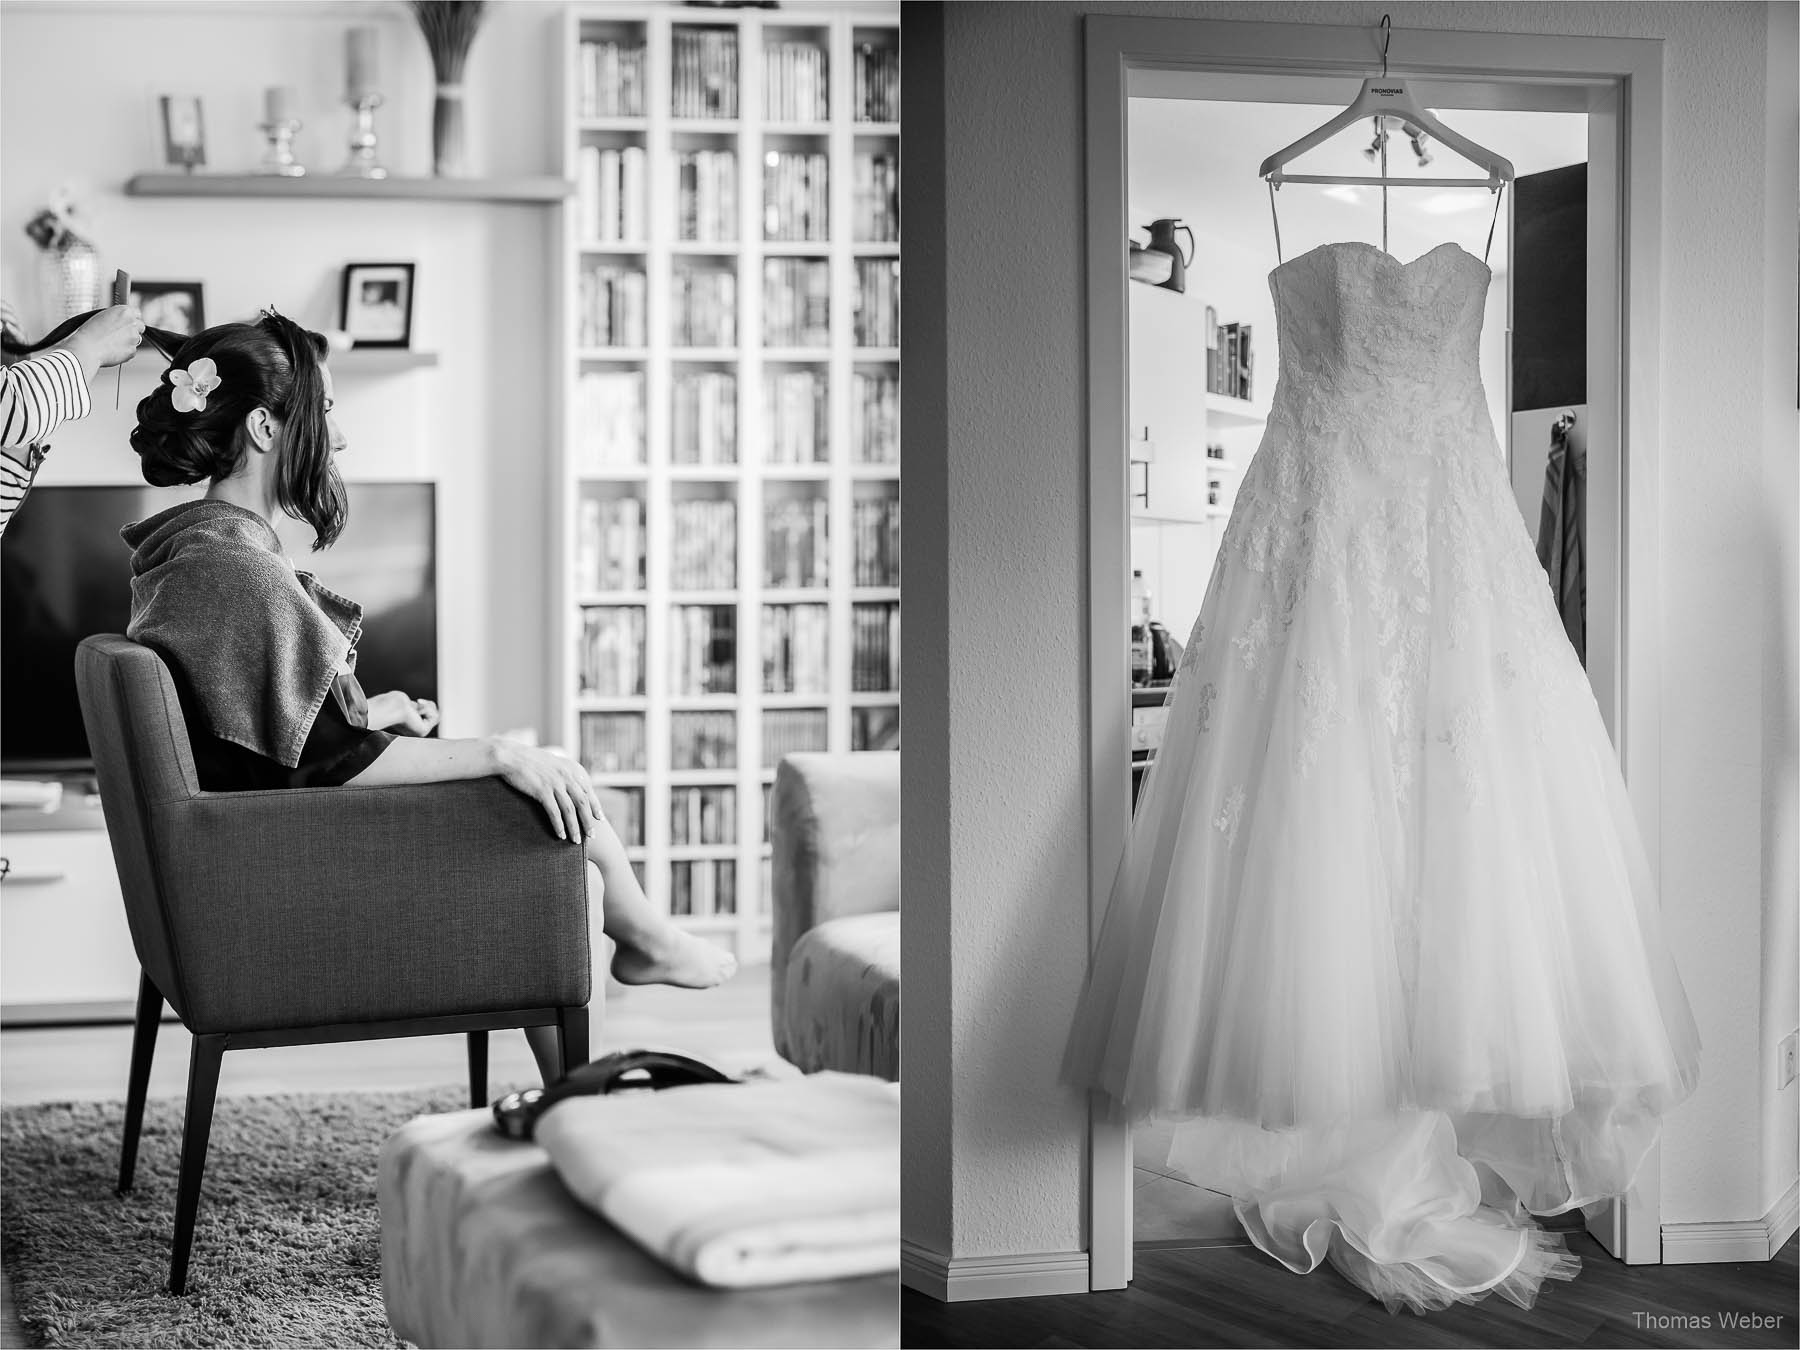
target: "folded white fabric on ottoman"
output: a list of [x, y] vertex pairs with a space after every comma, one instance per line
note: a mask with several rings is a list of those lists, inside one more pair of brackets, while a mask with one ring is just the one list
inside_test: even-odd
[[826, 1072], [804, 1077], [566, 1099], [539, 1119], [533, 1139], [545, 1149], [570, 1192], [662, 1260], [703, 1283], [729, 1288], [843, 1278], [897, 1269], [900, 1243], [899, 1086], [874, 1077]]

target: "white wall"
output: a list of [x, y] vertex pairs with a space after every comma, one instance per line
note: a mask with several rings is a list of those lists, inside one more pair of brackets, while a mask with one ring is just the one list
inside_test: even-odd
[[[909, 512], [908, 614], [933, 614], [937, 643], [908, 646], [908, 813], [930, 811], [932, 828], [907, 850], [905, 1043], [910, 1064], [953, 1066], [942, 1079], [907, 1070], [908, 1161], [929, 1155], [939, 1171], [908, 1195], [906, 1237], [950, 1259], [1066, 1251], [1081, 1247], [1085, 1113], [1054, 1072], [1085, 966], [1087, 925], [1083, 682], [1084, 594], [1082, 17], [1091, 4], [958, 4], [907, 18], [909, 183], [937, 178], [943, 214], [926, 231], [910, 205], [905, 265], [913, 295], [944, 286], [949, 304], [941, 329], [909, 332], [905, 461], [909, 489], [931, 474], [947, 484], [940, 518]], [[1794, 1180], [1794, 1090], [1772, 1091], [1770, 1047], [1798, 1021], [1792, 986], [1797, 821], [1793, 812], [1794, 320], [1796, 277], [1792, 54], [1771, 52], [1770, 15], [1762, 4], [1278, 3], [1129, 4], [1106, 12], [1311, 23], [1457, 28], [1661, 38], [1666, 43], [1663, 434], [1671, 486], [1664, 488], [1662, 866], [1663, 907], [1706, 1045], [1701, 1088], [1669, 1121], [1662, 1153], [1664, 1222], [1759, 1220]], [[935, 366], [910, 362], [925, 341], [942, 345]], [[1783, 146], [1766, 145], [1767, 120], [1781, 121]], [[1783, 788], [1778, 809], [1764, 810], [1769, 786]], [[1788, 630], [1769, 635], [1778, 603]], [[941, 101], [915, 123], [919, 98]], [[943, 63], [921, 87], [922, 64]]]
[[[517, 725], [549, 726], [547, 573], [551, 470], [551, 209], [533, 207], [374, 201], [132, 198], [122, 194], [128, 176], [161, 168], [153, 115], [155, 93], [187, 90], [203, 97], [209, 171], [246, 171], [257, 162], [264, 86], [296, 85], [304, 121], [296, 151], [313, 172], [333, 171], [344, 161], [350, 115], [342, 106], [344, 30], [356, 22], [380, 27], [380, 73], [390, 101], [376, 114], [383, 159], [395, 174], [429, 174], [432, 76], [427, 50], [406, 6], [386, 3], [156, 3], [8, 2], [0, 13], [0, 283], [39, 332], [35, 250], [21, 228], [56, 186], [70, 184], [95, 226], [107, 269], [120, 265], [138, 279], [201, 279], [209, 322], [251, 317], [267, 303], [312, 326], [336, 326], [339, 276], [346, 261], [409, 260], [418, 263], [413, 346], [441, 354], [438, 368], [395, 376], [338, 374], [339, 417], [350, 440], [346, 476], [434, 476], [440, 484], [441, 669], [445, 732], [470, 735]], [[549, 173], [555, 162], [552, 43], [559, 6], [503, 0], [491, 6], [466, 68], [472, 174]], [[141, 481], [127, 442], [135, 401], [150, 389], [160, 369], [147, 355], [129, 366], [117, 412], [111, 373], [98, 380], [95, 413], [57, 433], [40, 482]]]

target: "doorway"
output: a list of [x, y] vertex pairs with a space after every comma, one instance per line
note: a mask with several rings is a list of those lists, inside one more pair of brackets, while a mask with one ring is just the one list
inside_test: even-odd
[[[1377, 51], [1372, 28], [1092, 18], [1088, 19], [1090, 414], [1090, 666], [1093, 676], [1093, 888], [1096, 922], [1122, 851], [1134, 779], [1128, 747], [1154, 741], [1154, 712], [1116, 653], [1131, 640], [1125, 605], [1160, 607], [1162, 627], [1184, 639], [1199, 609], [1240, 470], [1257, 448], [1275, 369], [1274, 314], [1264, 280], [1277, 259], [1258, 162], [1350, 101]], [[1635, 353], [1628, 340], [1627, 299], [1654, 312], [1654, 209], [1647, 170], [1660, 151], [1652, 117], [1660, 72], [1645, 44], [1600, 39], [1578, 47], [1493, 34], [1396, 32], [1391, 67], [1456, 128], [1513, 159], [1521, 178], [1583, 166], [1581, 201], [1588, 267], [1578, 316], [1581, 405], [1529, 410], [1514, 402], [1513, 317], [1515, 233], [1507, 211], [1495, 225], [1482, 377], [1529, 532], [1539, 535], [1553, 421], [1573, 412], [1585, 458], [1583, 601], [1588, 673], [1648, 835], [1654, 823], [1654, 694], [1644, 660], [1628, 705], [1625, 676], [1648, 636], [1645, 587], [1624, 587], [1635, 548], [1624, 526], [1642, 506], [1655, 461], [1655, 422], [1627, 400]], [[1132, 1243], [1222, 1240], [1236, 1225], [1221, 1197], [1181, 1196], [1167, 1163], [1167, 1131], [1130, 1128], [1096, 1100], [1090, 1132], [1089, 1239], [1092, 1288], [1119, 1287], [1129, 1280]], [[1404, 260], [1450, 238], [1480, 257], [1490, 208], [1487, 193], [1415, 189], [1390, 192], [1387, 248]], [[1281, 192], [1284, 257], [1346, 238], [1381, 243], [1379, 188], [1325, 193], [1296, 185]], [[1173, 219], [1194, 231], [1184, 289], [1131, 283], [1122, 256], [1127, 232]], [[1660, 1259], [1654, 1160], [1630, 1202], [1590, 1214], [1590, 1229], [1615, 1254], [1634, 1261]], [[1213, 388], [1159, 365], [1245, 376], [1237, 388]], [[1448, 151], [1433, 175], [1465, 170]]]

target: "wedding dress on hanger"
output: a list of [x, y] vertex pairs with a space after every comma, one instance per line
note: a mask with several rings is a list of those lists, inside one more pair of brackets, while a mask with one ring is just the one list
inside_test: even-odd
[[1529, 1216], [1563, 1212], [1627, 1190], [1666, 1113], [1697, 1084], [1699, 1035], [1663, 933], [1654, 885], [1615, 754], [1582, 667], [1568, 644], [1505, 470], [1479, 375], [1479, 341], [1490, 270], [1480, 258], [1447, 243], [1406, 264], [1369, 243], [1329, 243], [1281, 263], [1269, 276], [1278, 316], [1279, 377], [1263, 442], [1247, 469], [1173, 686], [1162, 746], [1145, 780], [1064, 1061], [1064, 1081], [1110, 1094], [1132, 1117], [1180, 1117], [1172, 1160], [1197, 1182], [1229, 1194], [1251, 1240], [1298, 1272], [1327, 1260], [1390, 1307], [1423, 1311], [1497, 1292], [1529, 1308], [1543, 1279], [1572, 1279], [1580, 1263]]

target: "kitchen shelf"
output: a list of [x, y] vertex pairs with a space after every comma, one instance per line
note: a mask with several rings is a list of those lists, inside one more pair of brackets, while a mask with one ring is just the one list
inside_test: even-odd
[[126, 196], [155, 197], [247, 197], [468, 201], [553, 205], [574, 194], [574, 182], [553, 176], [506, 178], [453, 178], [392, 176], [382, 179], [368, 179], [323, 172], [300, 177], [254, 174], [198, 173], [150, 173], [134, 175], [125, 185]]
[[347, 373], [378, 374], [438, 366], [439, 357], [436, 352], [391, 348], [352, 348], [331, 353], [327, 360], [333, 370]]

